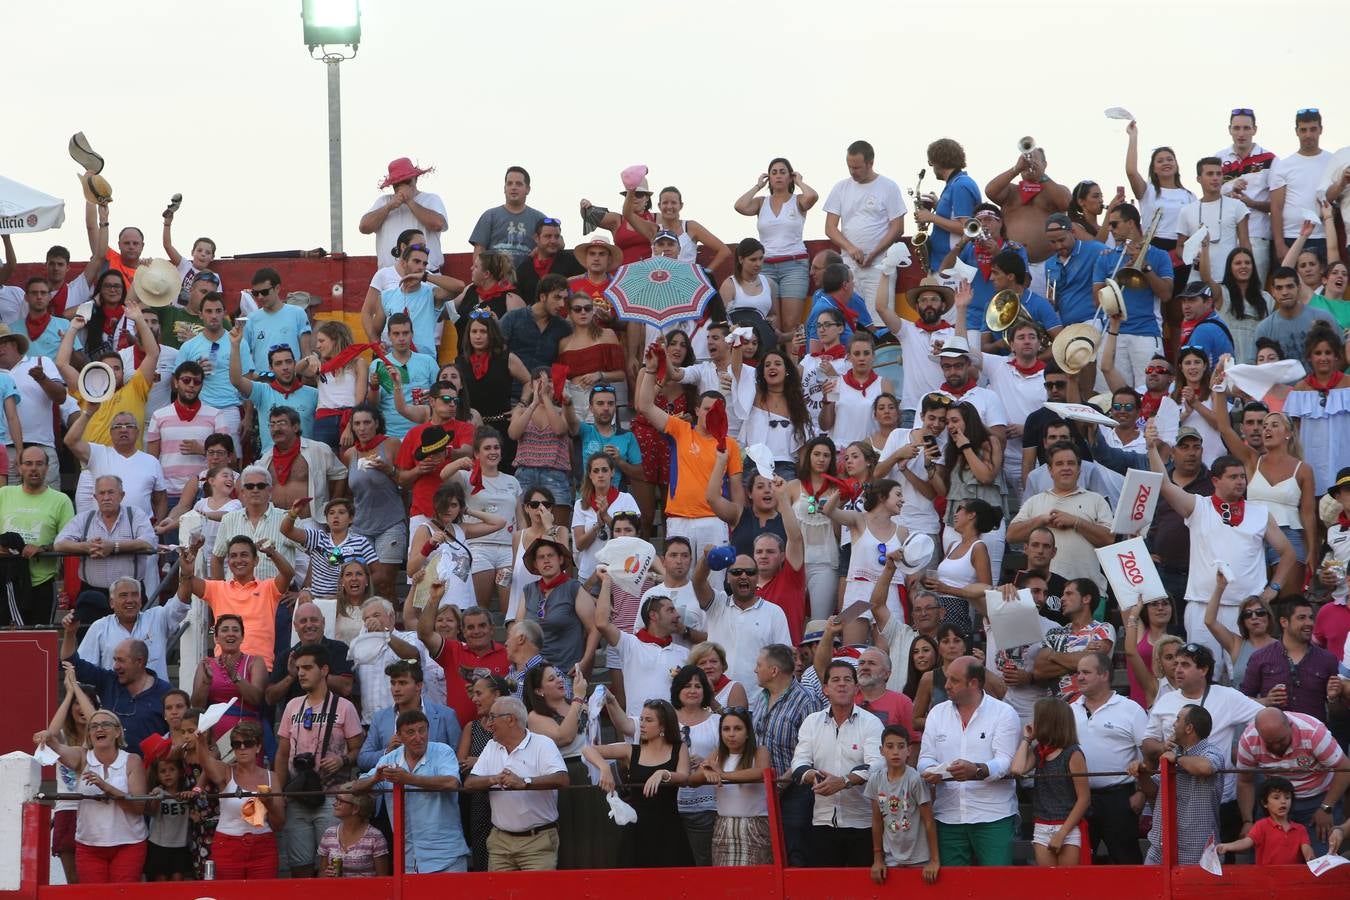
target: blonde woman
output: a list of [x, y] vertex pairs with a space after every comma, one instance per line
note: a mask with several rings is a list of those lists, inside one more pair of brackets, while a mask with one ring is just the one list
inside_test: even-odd
[[355, 406], [365, 401], [368, 388], [369, 360], [361, 355], [370, 345], [356, 345], [349, 327], [339, 321], [325, 321], [317, 329], [314, 352], [304, 357], [296, 366], [297, 375], [303, 377], [316, 376], [318, 383], [318, 401], [312, 438], [327, 444], [339, 458], [354, 440], [350, 425], [350, 413]]

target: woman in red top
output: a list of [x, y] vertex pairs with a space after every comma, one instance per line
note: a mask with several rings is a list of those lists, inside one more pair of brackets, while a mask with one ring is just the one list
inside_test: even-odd
[[[630, 426], [641, 452], [643, 479], [630, 484], [630, 490], [637, 502], [641, 513], [643, 535], [652, 535], [657, 495], [664, 495], [669, 480], [671, 443], [665, 434], [653, 426], [642, 414], [636, 414]], [[686, 416], [697, 404], [696, 386], [683, 384], [674, 379], [667, 379], [659, 383], [653, 402], [663, 411], [672, 416]], [[677, 368], [692, 363], [692, 349], [689, 336], [682, 331], [675, 330], [663, 337], [668, 368]]]
[[566, 367], [566, 392], [579, 419], [590, 422], [589, 394], [592, 387], [601, 383], [614, 384], [616, 391], [616, 402], [620, 410], [627, 408], [627, 388], [623, 345], [613, 331], [600, 325], [596, 320], [595, 302], [588, 295], [578, 292], [569, 297], [571, 333], [559, 343], [558, 363]]
[[[644, 177], [635, 190], [620, 192], [625, 197], [622, 212], [606, 211], [598, 222], [599, 227], [613, 232], [615, 245], [622, 251], [622, 264], [625, 265], [652, 257], [651, 239], [633, 228], [628, 221], [630, 214], [648, 222], [655, 222], [655, 217], [651, 210], [652, 194]], [[584, 218], [593, 206], [589, 200], [582, 199], [580, 204], [581, 212]]]

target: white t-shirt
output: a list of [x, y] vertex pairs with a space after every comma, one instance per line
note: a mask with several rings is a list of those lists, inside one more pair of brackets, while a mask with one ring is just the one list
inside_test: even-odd
[[843, 179], [835, 185], [828, 196], [824, 207], [825, 213], [839, 215], [842, 232], [847, 239], [865, 252], [869, 252], [878, 245], [888, 228], [891, 221], [908, 213], [908, 208], [897, 182], [877, 174], [871, 182], [862, 185], [851, 178]]
[[955, 334], [949, 320], [944, 316], [944, 323], [948, 326], [934, 332], [927, 332], [908, 322], [903, 322], [898, 334], [904, 362], [901, 389], [901, 409], [918, 411], [925, 394], [936, 390], [943, 384], [944, 378], [933, 346], [949, 341]]
[[[894, 480], [901, 486], [903, 501], [900, 513], [895, 521], [912, 533], [935, 535], [941, 531], [940, 518], [931, 499], [924, 497], [904, 475], [902, 469], [907, 468], [919, 479], [927, 479], [929, 475], [924, 460], [922, 452], [911, 460], [898, 462], [885, 477]], [[911, 442], [911, 433], [910, 429], [896, 428], [889, 435], [880, 455], [884, 460]], [[945, 429], [938, 437], [940, 447], [945, 447], [947, 436]]]
[[1160, 192], [1149, 182], [1140, 201], [1141, 228], [1147, 232], [1156, 208], [1160, 207], [1164, 210], [1154, 237], [1164, 239], [1174, 239], [1178, 233], [1177, 221], [1181, 210], [1195, 199], [1194, 195], [1186, 188], [1165, 188]]
[[1242, 522], [1236, 526], [1224, 525], [1211, 497], [1197, 496], [1192, 514], [1185, 519], [1190, 532], [1190, 565], [1185, 596], [1187, 602], [1206, 603], [1215, 589], [1218, 561], [1225, 561], [1232, 570], [1228, 586], [1220, 599], [1221, 606], [1239, 606], [1247, 597], [1262, 593], [1267, 583], [1264, 549], [1264, 535], [1269, 522], [1269, 511], [1265, 504], [1247, 501]]
[[656, 644], [643, 642], [632, 634], [621, 631], [618, 649], [622, 663], [627, 715], [635, 721], [639, 721], [644, 703], [650, 699], [669, 699], [673, 672], [683, 666], [688, 656], [687, 649], [673, 642], [664, 647]]
[[1222, 197], [1213, 201], [1196, 201], [1183, 208], [1179, 214], [1177, 226], [1179, 235], [1190, 236], [1196, 232], [1201, 224], [1206, 226], [1210, 239], [1208, 251], [1211, 275], [1217, 282], [1222, 279], [1228, 254], [1238, 246], [1238, 224], [1248, 218], [1250, 211], [1244, 203], [1235, 199]]
[[[442, 234], [426, 228], [419, 222], [407, 206], [403, 205], [389, 214], [384, 220], [376, 232], [376, 262], [381, 266], [389, 264], [393, 259], [391, 252], [395, 246], [399, 235], [405, 230], [414, 229], [423, 231], [428, 249], [428, 271], [439, 272], [443, 264], [441, 245]], [[426, 209], [439, 214], [448, 221], [444, 204], [441, 198], [435, 194], [419, 191], [414, 198], [414, 202]], [[391, 199], [393, 194], [381, 194], [366, 213], [375, 212], [384, 208]]]
[[2, 285], [0, 289], [0, 322], [10, 325], [15, 325], [26, 315], [27, 311], [25, 299], [26, 295], [23, 288], [13, 285]]
[[[1177, 714], [1182, 707], [1193, 704], [1201, 706], [1212, 716], [1212, 730], [1208, 740], [1224, 754], [1227, 764], [1231, 766], [1234, 760], [1232, 750], [1235, 737], [1247, 726], [1264, 707], [1257, 701], [1232, 688], [1221, 685], [1209, 685], [1200, 698], [1186, 698], [1180, 690], [1171, 691], [1156, 698], [1148, 717], [1146, 737], [1166, 742], [1171, 739]], [[1235, 798], [1234, 775], [1224, 775], [1223, 803]]]
[[[1232, 196], [1232, 184], [1239, 179], [1245, 180], [1245, 194], [1255, 202], [1266, 202], [1269, 198], [1269, 183], [1270, 169], [1266, 168], [1250, 172], [1245, 172], [1224, 183], [1221, 192], [1224, 196]], [[1249, 237], [1255, 239], [1269, 239], [1271, 234], [1269, 213], [1248, 210], [1251, 214], [1248, 220]], [[1226, 165], [1241, 161], [1233, 147], [1230, 145], [1213, 154]], [[1267, 152], [1263, 147], [1254, 143], [1248, 156], [1257, 156]]]
[[[584, 583], [593, 573], [597, 564], [596, 555], [606, 545], [608, 537], [602, 540], [601, 535], [609, 533], [606, 528], [589, 546], [579, 552], [577, 562], [578, 576]], [[589, 529], [595, 525], [598, 520], [598, 513], [579, 498], [574, 504], [572, 518], [572, 526]], [[610, 516], [620, 512], [640, 513], [640, 511], [634, 498], [629, 493], [621, 491], [608, 509]]]
[[23, 357], [9, 372], [20, 394], [18, 409], [25, 445], [36, 444], [48, 447], [55, 447], [53, 429], [52, 402], [44, 390], [28, 373], [39, 363], [46, 377], [56, 382], [65, 384], [53, 360], [45, 357]]
[[982, 423], [988, 428], [992, 426], [1007, 426], [1008, 418], [1005, 407], [999, 395], [989, 388], [977, 386], [968, 390], [959, 396], [951, 392], [945, 382], [937, 391], [958, 401], [971, 404], [979, 415]]
[[93, 490], [96, 479], [106, 475], [115, 475], [121, 478], [125, 494], [123, 504], [143, 510], [147, 515], [153, 515], [151, 494], [155, 491], [168, 491], [160, 461], [144, 451], [135, 451], [131, 457], [124, 457], [109, 445], [90, 444], [90, 458], [88, 467], [81, 475], [77, 488], [76, 501], [77, 513], [93, 508], [94, 502]]
[[[655, 585], [642, 594], [642, 598], [644, 602], [649, 595], [656, 594], [670, 597], [676, 609], [680, 611], [682, 623], [695, 631], [706, 631], [706, 616], [699, 604], [692, 581], [678, 587], [671, 587], [664, 584]], [[635, 633], [642, 626], [640, 602], [629, 632]], [[674, 643], [687, 647], [687, 641], [682, 637], [676, 636]]]
[[1326, 151], [1320, 151], [1311, 157], [1295, 153], [1276, 161], [1270, 170], [1269, 185], [1271, 191], [1285, 187], [1283, 210], [1283, 237], [1288, 241], [1298, 237], [1306, 213], [1310, 213], [1316, 223], [1310, 237], [1317, 240], [1326, 236], [1317, 207], [1316, 190], [1332, 154]]
[[377, 270], [370, 283], [370, 287], [381, 294], [390, 289], [399, 286], [401, 278], [395, 265], [388, 265]]
[[760, 597], [748, 609], [740, 609], [731, 598], [719, 594], [706, 610], [708, 639], [722, 645], [728, 660], [727, 677], [747, 685], [757, 684], [754, 670], [759, 652], [763, 647], [776, 643], [793, 645], [786, 617], [781, 607]]

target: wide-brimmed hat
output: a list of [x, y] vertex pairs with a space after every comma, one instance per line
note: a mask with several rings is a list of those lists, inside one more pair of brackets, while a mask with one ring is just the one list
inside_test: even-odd
[[910, 305], [917, 305], [918, 294], [926, 292], [936, 292], [942, 297], [944, 311], [951, 309], [954, 304], [955, 293], [952, 288], [944, 284], [936, 276], [928, 275], [919, 284], [905, 291]]
[[1065, 327], [1055, 338], [1052, 345], [1052, 354], [1055, 361], [1064, 373], [1073, 375], [1077, 373], [1096, 359], [1098, 347], [1102, 337], [1101, 332], [1095, 327], [1087, 323], [1075, 323]]
[[808, 622], [805, 627], [802, 637], [797, 646], [801, 646], [812, 643], [816, 643], [823, 639], [827, 625], [827, 621], [823, 619], [816, 619]]
[[411, 180], [420, 176], [434, 171], [434, 167], [421, 168], [413, 164], [409, 158], [403, 157], [391, 161], [388, 166], [387, 175], [379, 185], [381, 189], [406, 181]]
[[1096, 295], [1102, 312], [1108, 317], [1119, 316], [1124, 320], [1127, 316], [1127, 311], [1122, 290], [1114, 278], [1108, 278]]
[[30, 346], [30, 341], [26, 334], [14, 331], [7, 325], [0, 323], [0, 340], [11, 340], [15, 342], [19, 349], [21, 355], [26, 355]]
[[1340, 491], [1350, 489], [1350, 466], [1342, 469], [1338, 472], [1336, 479], [1328, 489], [1327, 494], [1334, 497], [1338, 495]]
[[119, 387], [114, 370], [108, 365], [100, 361], [94, 361], [85, 365], [79, 374], [76, 386], [81, 397], [91, 403], [101, 403], [111, 398]]
[[139, 266], [135, 272], [132, 288], [134, 293], [143, 304], [152, 308], [162, 308], [176, 302], [181, 292], [182, 280], [176, 267], [166, 259], [153, 259], [146, 265]]
[[588, 250], [593, 247], [602, 247], [606, 249], [610, 258], [608, 270], [612, 271], [622, 263], [623, 254], [621, 250], [601, 233], [595, 232], [589, 240], [575, 246], [573, 251], [576, 259], [584, 268], [586, 264]]
[[95, 174], [79, 176], [83, 193], [87, 202], [94, 204], [110, 202], [112, 198], [112, 188], [105, 177]]
[[419, 461], [450, 448], [450, 438], [447, 432], [439, 426], [431, 425], [422, 432], [418, 448], [414, 452], [414, 457]]
[[523, 561], [526, 568], [531, 574], [538, 576], [535, 560], [538, 550], [544, 547], [550, 547], [558, 553], [562, 561], [562, 568], [566, 569], [572, 566], [572, 556], [569, 548], [559, 542], [544, 538], [538, 538], [527, 548]]
[[959, 335], [955, 335], [944, 340], [943, 345], [938, 355], [951, 357], [958, 356], [969, 356], [971, 351], [968, 339]]
[[916, 532], [909, 535], [902, 544], [900, 548], [900, 557], [896, 563], [897, 569], [907, 575], [911, 575], [928, 566], [933, 554], [935, 546], [932, 537], [926, 534]]
[[103, 170], [105, 162], [102, 156], [93, 150], [83, 132], [76, 132], [70, 139], [68, 146], [68, 151], [73, 160], [82, 166], [87, 172], [97, 175]]

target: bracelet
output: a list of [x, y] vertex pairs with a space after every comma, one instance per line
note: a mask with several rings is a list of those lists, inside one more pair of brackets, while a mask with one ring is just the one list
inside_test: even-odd
[[1120, 332], [1118, 332], [1120, 331], [1112, 332], [1108, 330], [1108, 334], [1111, 336], [1119, 336]]
[[120, 554], [120, 541], [114, 541], [113, 550], [113, 554], [116, 555]]
[[959, 452], [964, 452], [970, 449], [973, 445], [968, 442], [967, 444], [961, 445], [956, 448]]
[[98, 225], [101, 228], [105, 228], [109, 227], [109, 222], [99, 222]]

